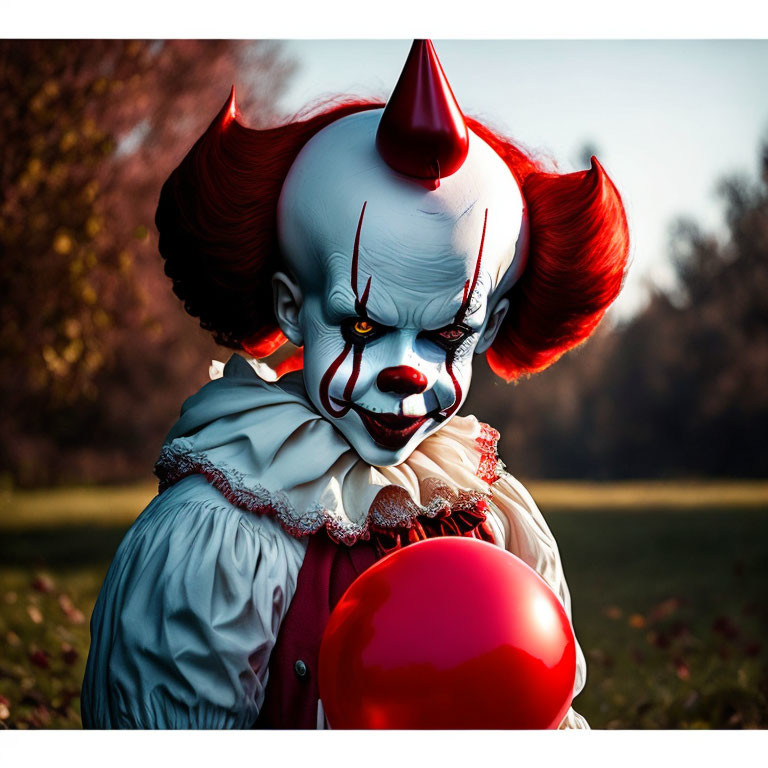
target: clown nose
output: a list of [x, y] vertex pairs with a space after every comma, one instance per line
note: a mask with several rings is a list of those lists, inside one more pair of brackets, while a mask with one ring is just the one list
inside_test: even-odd
[[570, 706], [575, 679], [576, 649], [572, 626], [559, 600], [537, 573], [515, 556], [491, 544], [463, 537], [443, 537], [412, 544], [380, 560], [354, 581], [332, 612], [321, 643], [318, 680], [322, 702], [330, 727], [339, 729], [557, 729]]
[[406, 395], [419, 394], [425, 391], [428, 383], [426, 376], [419, 371], [409, 366], [402, 365], [383, 369], [379, 374], [377, 378], [377, 386], [383, 392]]

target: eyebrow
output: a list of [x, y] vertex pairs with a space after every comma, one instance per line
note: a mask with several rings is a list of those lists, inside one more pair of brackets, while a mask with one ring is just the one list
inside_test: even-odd
[[326, 296], [325, 302], [327, 310], [331, 315], [342, 317], [356, 314], [355, 297], [348, 285], [341, 284], [334, 282]]
[[[332, 321], [339, 321], [347, 317], [358, 317], [358, 305], [356, 299], [349, 286], [344, 284], [334, 283], [324, 297], [324, 305], [327, 313]], [[397, 327], [397, 320], [391, 323], [391, 318], [383, 318], [377, 313], [375, 308], [367, 306], [364, 315], [384, 327]]]
[[[357, 316], [355, 297], [349, 284], [342, 281], [331, 282], [331, 275], [328, 276], [330, 284], [324, 293], [323, 300], [326, 311], [333, 320], [340, 320], [346, 317]], [[484, 302], [477, 294], [477, 289], [486, 282], [487, 275], [481, 271], [477, 285], [464, 315], [464, 322], [471, 326], [476, 317], [483, 310]], [[390, 321], [378, 316], [375, 307], [370, 306], [366, 309], [372, 320], [388, 327], [394, 327]], [[455, 309], [446, 310], [446, 321], [439, 324], [435, 328], [447, 327], [454, 324], [455, 314]], [[384, 286], [379, 286], [380, 291]]]

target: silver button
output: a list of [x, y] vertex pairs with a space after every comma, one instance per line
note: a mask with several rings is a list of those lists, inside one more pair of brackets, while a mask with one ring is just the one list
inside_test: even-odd
[[307, 666], [303, 660], [297, 660], [294, 665], [294, 671], [298, 678], [302, 679], [306, 677], [308, 673]]

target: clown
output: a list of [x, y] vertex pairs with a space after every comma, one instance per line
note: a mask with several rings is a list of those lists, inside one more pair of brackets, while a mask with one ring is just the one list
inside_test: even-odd
[[[176, 293], [220, 343], [238, 351], [225, 366], [213, 363], [210, 383], [187, 401], [157, 460], [160, 493], [140, 516], [119, 548], [95, 607], [82, 707], [85, 727], [196, 728], [323, 727], [316, 677], [317, 653], [330, 610], [356, 576], [387, 552], [434, 535], [465, 535], [490, 541], [516, 554], [540, 574], [570, 613], [570, 600], [555, 541], [527, 490], [506, 471], [496, 455], [497, 432], [470, 416], [457, 416], [470, 386], [473, 356], [484, 353], [493, 371], [508, 381], [543, 369], [592, 332], [622, 285], [628, 250], [627, 223], [618, 192], [595, 159], [589, 171], [563, 175], [547, 173], [516, 145], [462, 114], [429, 41], [415, 41], [389, 103], [342, 102], [305, 120], [261, 132], [239, 124], [233, 92], [225, 107], [164, 185], [157, 213], [160, 247]], [[578, 651], [575, 695], [584, 685], [585, 663]], [[572, 709], [560, 727], [588, 727]]]

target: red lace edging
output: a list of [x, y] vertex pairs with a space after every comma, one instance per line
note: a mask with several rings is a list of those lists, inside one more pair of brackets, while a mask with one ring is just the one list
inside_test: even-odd
[[370, 526], [371, 537], [375, 541], [377, 552], [380, 557], [419, 541], [444, 536], [461, 536], [475, 538], [493, 543], [495, 539], [487, 521], [487, 502], [482, 498], [459, 507], [455, 507], [445, 511], [434, 518], [419, 516], [414, 519], [410, 527], [383, 528], [374, 524]]
[[500, 437], [500, 433], [490, 425], [480, 422], [480, 433], [476, 439], [476, 443], [480, 446], [481, 458], [475, 475], [489, 484], [493, 484], [500, 476], [499, 472], [501, 468], [497, 450], [497, 445]]

